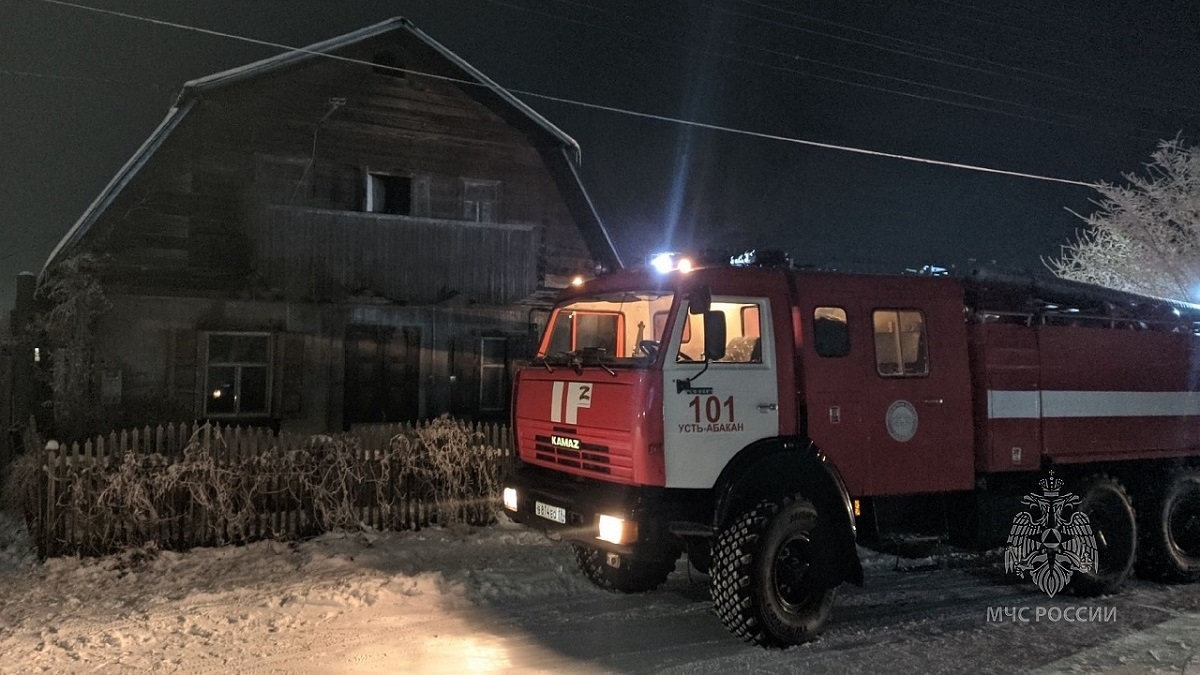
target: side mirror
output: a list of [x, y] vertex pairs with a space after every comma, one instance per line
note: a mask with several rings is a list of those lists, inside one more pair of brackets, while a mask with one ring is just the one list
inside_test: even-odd
[[704, 311], [704, 347], [706, 360], [719, 360], [724, 358], [726, 350], [726, 333], [725, 314], [720, 311]]
[[701, 286], [690, 291], [687, 297], [689, 302], [689, 313], [694, 315], [707, 314], [711, 307], [711, 290], [706, 286]]

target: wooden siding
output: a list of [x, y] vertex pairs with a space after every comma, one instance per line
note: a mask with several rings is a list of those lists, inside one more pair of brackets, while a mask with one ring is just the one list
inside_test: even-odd
[[[287, 70], [206, 93], [102, 219], [101, 229], [112, 233], [103, 245], [113, 257], [113, 275], [135, 288], [239, 289], [256, 284], [249, 270], [266, 271], [272, 287], [287, 287], [289, 297], [329, 300], [364, 291], [408, 302], [427, 302], [450, 288], [482, 302], [510, 302], [535, 290], [540, 275], [566, 276], [595, 267], [553, 175], [529, 136], [477, 101], [458, 84], [416, 76], [396, 77], [375, 72], [370, 66], [318, 59]], [[437, 220], [383, 223], [362, 212], [366, 171], [410, 177], [428, 198], [413, 214]], [[495, 181], [499, 184], [495, 220], [517, 226], [480, 232], [463, 219], [463, 180]], [[445, 64], [407, 46], [398, 34], [347, 51], [346, 56], [368, 59], [381, 48], [395, 51], [406, 67], [435, 72]], [[285, 216], [267, 206], [310, 207]], [[254, 261], [249, 254], [265, 252], [269, 259]], [[430, 267], [453, 263], [439, 274]], [[294, 272], [303, 276], [284, 280], [280, 275]]]
[[269, 207], [251, 236], [260, 276], [290, 299], [337, 300], [347, 295], [369, 290], [385, 298], [415, 304], [431, 303], [450, 298], [453, 291], [470, 300], [491, 304], [507, 304], [530, 294], [537, 288], [536, 229], [527, 225], [495, 225], [378, 214], [353, 213], [304, 208]]

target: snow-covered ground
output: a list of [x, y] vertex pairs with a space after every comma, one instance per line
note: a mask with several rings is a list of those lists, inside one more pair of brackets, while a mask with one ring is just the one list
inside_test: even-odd
[[[0, 672], [369, 673], [422, 672], [838, 672], [898, 673], [1043, 672], [1200, 672], [1200, 586], [1165, 586], [1138, 582], [1119, 596], [1089, 600], [1060, 596], [1051, 600], [1027, 582], [1004, 577], [995, 565], [969, 556], [940, 557], [927, 565], [866, 552], [867, 586], [843, 590], [826, 633], [815, 642], [781, 652], [745, 646], [727, 633], [710, 610], [706, 579], [681, 561], [665, 588], [652, 594], [623, 596], [600, 591], [578, 576], [568, 547], [512, 524], [474, 530], [333, 534], [296, 545], [267, 542], [184, 553], [142, 552], [97, 559], [57, 559], [40, 566], [22, 540], [22, 528], [8, 516], [0, 516]], [[988, 621], [988, 607], [1043, 608], [1115, 608], [1115, 622]]]

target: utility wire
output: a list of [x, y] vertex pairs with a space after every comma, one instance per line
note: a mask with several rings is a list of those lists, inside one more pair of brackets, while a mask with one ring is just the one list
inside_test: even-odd
[[[1082, 181], [920, 157], [815, 141], [660, 115], [515, 89], [507, 89], [513, 93], [569, 105], [645, 119], [775, 141], [849, 153], [973, 171], [1092, 188], [1093, 184]], [[477, 82], [458, 78], [436, 75], [415, 70], [377, 64], [361, 60], [208, 29], [69, 2], [65, 0], [38, 0], [44, 3], [68, 7], [235, 40], [346, 62], [354, 63], [427, 77], [434, 79], [475, 86], [487, 86]]]
[[57, 81], [80, 82], [108, 85], [135, 86], [162, 90], [174, 88], [159, 84], [144, 82], [62, 75], [4, 68], [0, 68], [0, 74], [18, 78], [24, 78], [45, 79]]
[[[921, 60], [988, 75], [992, 75], [1052, 88], [1100, 100], [1107, 100], [1129, 107], [1129, 105], [1114, 97], [1092, 91], [1062, 85], [1036, 81], [1026, 77], [951, 61], [866, 41], [835, 35], [830, 33], [747, 13], [713, 7], [714, 11], [834, 40]], [[1162, 111], [1186, 115], [1193, 118], [1198, 116], [1197, 108], [1151, 97], [1139, 96], [1138, 98], [1159, 107]], [[968, 58], [990, 64], [1037, 74], [1048, 78], [1062, 80], [1063, 78], [973, 57]], [[776, 8], [774, 11], [795, 15], [807, 18], [807, 15]], [[937, 51], [948, 51], [922, 45], [916, 43], [917, 47]]]
[[[807, 62], [853, 73], [985, 101], [1072, 119], [1092, 125], [1106, 126], [1104, 122], [1083, 116], [1010, 100], [883, 74], [742, 43], [726, 42], [738, 47], [762, 52], [790, 60]], [[1033, 121], [1064, 125], [1086, 130], [1092, 127], [1022, 114], [1015, 113], [982, 105], [974, 105], [931, 96], [916, 94], [899, 90], [848, 81], [810, 73], [797, 69], [748, 60], [726, 54], [724, 58], [736, 60], [786, 72], [791, 72], [810, 77], [872, 89], [879, 91], [971, 109], [986, 111]], [[1132, 136], [1121, 133], [1114, 133], [1118, 136], [1144, 140], [1156, 140], [1155, 136]], [[1154, 130], [1138, 126], [1133, 129], [1150, 134], [1156, 134]]]
[[[1084, 116], [997, 97], [988, 96], [919, 81], [896, 77], [864, 69], [860, 69], [744, 43], [726, 40], [726, 44], [744, 49], [762, 52], [793, 61], [803, 61], [835, 69], [977, 99], [1028, 110], [1040, 111], [1050, 115], [1075, 119], [1090, 125], [1085, 126], [979, 105], [973, 105], [936, 96], [919, 94], [810, 72], [791, 67], [778, 66], [728, 54], [716, 54], [723, 59], [758, 67], [885, 93], [956, 107], [982, 111], [1042, 123], [1062, 125], [1085, 130], [1098, 130], [1108, 135], [1139, 140], [1157, 140], [1160, 134], [1154, 130], [1139, 126], [1131, 127], [1136, 130], [1154, 136], [1138, 136], [1112, 131], [1104, 131], [1102, 127], [1113, 127], [1112, 123]], [[562, 21], [608, 31], [643, 41], [666, 42], [662, 37], [652, 37], [515, 4], [501, 0], [483, 0], [489, 3], [533, 14], [557, 19]], [[571, 0], [553, 0], [557, 2], [579, 6]], [[673, 43], [682, 48], [690, 48], [676, 39]], [[1053, 86], [1018, 77], [1041, 86]], [[589, 7], [596, 11], [612, 13], [602, 8]], [[1015, 77], [1002, 73], [993, 73], [1007, 77]], [[796, 28], [790, 25], [778, 24], [785, 27]], [[735, 14], [746, 18], [750, 15]], [[986, 74], [992, 71], [980, 70]]]

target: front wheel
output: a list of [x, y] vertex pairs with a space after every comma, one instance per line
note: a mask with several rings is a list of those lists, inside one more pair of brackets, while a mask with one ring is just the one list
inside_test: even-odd
[[749, 643], [770, 647], [784, 647], [811, 640], [823, 626], [831, 611], [837, 589], [817, 582], [813, 536], [819, 522], [817, 509], [806, 498], [794, 497], [778, 502], [765, 501], [737, 518], [720, 534], [713, 551], [712, 594], [715, 610], [728, 630]]
[[581, 544], [573, 544], [577, 565], [587, 578], [600, 588], [611, 591], [625, 593], [635, 593], [653, 590], [662, 585], [674, 569], [676, 556], [664, 555], [656, 557], [634, 557], [622, 556], [616, 559], [617, 566], [610, 565], [607, 553], [597, 548]]

